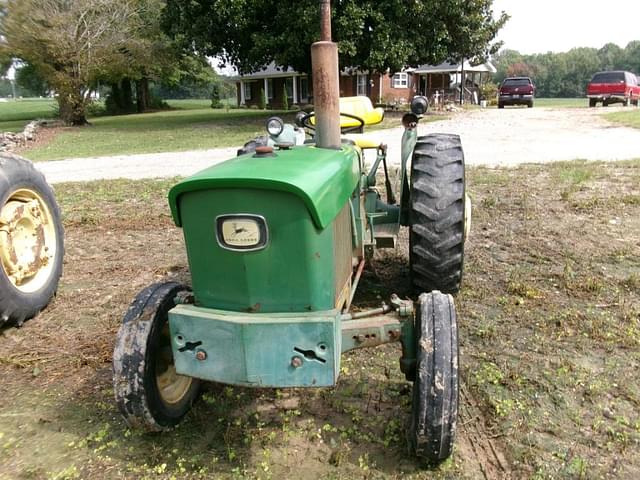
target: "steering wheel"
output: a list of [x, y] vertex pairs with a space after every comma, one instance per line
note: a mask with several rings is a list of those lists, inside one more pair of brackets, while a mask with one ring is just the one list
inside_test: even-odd
[[[358, 125], [341, 128], [341, 133], [362, 132], [365, 125], [365, 121], [361, 118], [355, 115], [340, 112], [340, 116], [350, 118], [355, 120], [359, 123]], [[313, 133], [316, 129], [315, 125], [311, 124], [311, 118], [315, 117], [315, 113], [313, 112], [306, 115], [299, 119], [303, 127], [310, 130]]]

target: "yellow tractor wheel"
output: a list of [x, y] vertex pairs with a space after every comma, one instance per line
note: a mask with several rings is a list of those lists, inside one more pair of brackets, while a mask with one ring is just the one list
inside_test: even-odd
[[41, 173], [29, 161], [13, 155], [0, 154], [0, 326], [10, 323], [20, 326], [24, 321], [33, 317], [46, 307], [56, 292], [62, 271], [62, 262], [64, 251], [63, 231], [59, 209], [52, 190]]

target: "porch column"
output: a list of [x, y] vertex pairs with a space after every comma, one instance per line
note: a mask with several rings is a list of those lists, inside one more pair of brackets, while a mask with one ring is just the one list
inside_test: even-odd
[[241, 105], [245, 105], [246, 101], [245, 96], [244, 81], [242, 80], [240, 80], [240, 103]]
[[298, 91], [297, 84], [298, 78], [297, 76], [293, 76], [292, 78], [293, 88], [293, 104], [298, 104]]
[[[268, 84], [268, 80], [266, 77], [264, 80], [264, 88], [265, 96], [267, 104], [269, 103], [269, 97]], [[274, 92], [270, 92], [274, 95], [275, 97]]]

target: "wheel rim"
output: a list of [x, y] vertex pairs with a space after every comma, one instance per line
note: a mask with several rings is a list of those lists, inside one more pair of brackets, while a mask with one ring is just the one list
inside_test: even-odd
[[155, 362], [156, 380], [159, 394], [161, 398], [165, 403], [173, 405], [180, 403], [189, 393], [194, 378], [177, 374], [171, 347], [169, 326], [167, 322], [163, 327], [160, 338], [160, 342]]
[[466, 193], [465, 196], [464, 220], [464, 236], [465, 242], [469, 236], [471, 231], [472, 211], [472, 205], [469, 197]]
[[14, 287], [24, 293], [33, 293], [45, 286], [54, 268], [54, 261], [58, 247], [58, 239], [52, 213], [50, 209], [39, 193], [30, 189], [20, 189], [11, 194], [0, 211], [0, 262], [5, 273]]

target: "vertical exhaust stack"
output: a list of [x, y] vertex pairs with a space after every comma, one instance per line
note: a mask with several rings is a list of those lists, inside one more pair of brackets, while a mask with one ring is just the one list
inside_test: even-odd
[[337, 44], [332, 42], [331, 35], [331, 5], [330, 0], [320, 0], [321, 36], [321, 40], [311, 45], [312, 68], [316, 133], [316, 145], [321, 148], [334, 149], [339, 149], [341, 145], [340, 114], [339, 107], [339, 68]]

